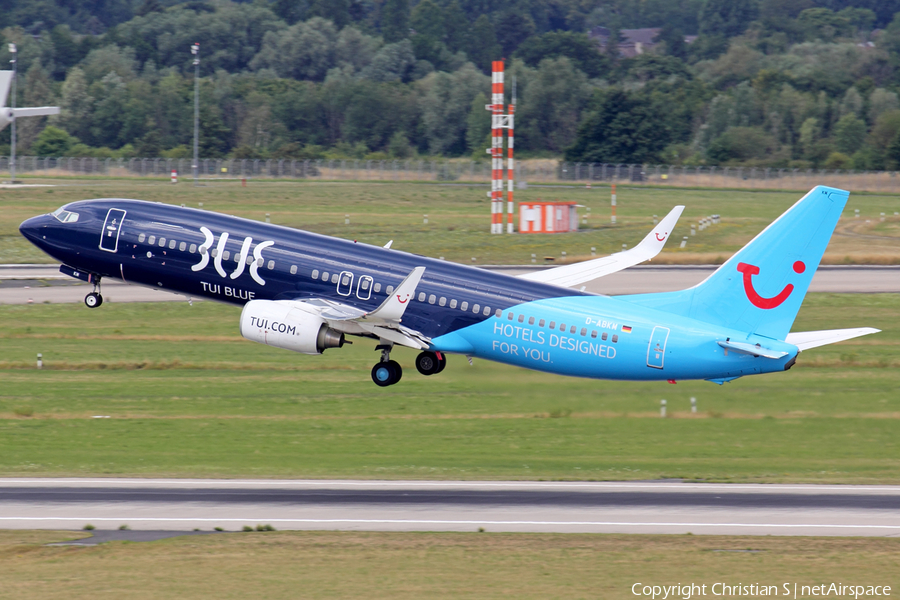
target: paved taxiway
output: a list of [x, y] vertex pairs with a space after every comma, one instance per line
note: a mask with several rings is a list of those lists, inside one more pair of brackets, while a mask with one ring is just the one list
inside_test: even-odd
[[652, 482], [479, 482], [268, 480], [36, 479], [0, 479], [0, 529], [78, 529], [89, 522], [99, 529], [115, 529], [124, 524], [135, 530], [241, 529], [245, 525], [269, 524], [283, 530], [465, 531], [477, 530], [517, 532], [673, 533], [757, 535], [900, 536], [900, 486], [759, 485]]
[[[82, 301], [90, 286], [61, 274], [56, 265], [0, 265], [0, 304], [51, 303], [74, 303]], [[701, 266], [639, 266], [589, 282], [586, 286], [587, 291], [610, 295], [670, 291], [687, 288], [700, 282], [713, 271], [715, 267]], [[900, 266], [821, 266], [815, 275], [810, 288], [811, 292], [858, 293], [900, 293]], [[187, 297], [158, 290], [129, 285], [108, 279], [103, 282], [104, 301], [121, 302], [184, 301]], [[489, 267], [494, 270], [514, 275], [528, 271], [529, 267]]]

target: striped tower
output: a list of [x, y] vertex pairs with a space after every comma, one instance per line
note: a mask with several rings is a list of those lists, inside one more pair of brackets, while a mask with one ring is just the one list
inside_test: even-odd
[[[508, 153], [507, 176], [508, 183], [507, 194], [507, 233], [511, 234], [514, 233], [514, 119], [515, 103], [508, 105], [507, 125], [508, 133]], [[515, 94], [515, 81], [513, 86]]]
[[492, 224], [491, 233], [502, 233], [502, 209], [503, 165], [502, 148], [503, 144], [502, 129], [504, 98], [504, 61], [493, 61], [492, 66], [492, 146], [491, 150], [492, 162], [492, 185], [491, 190]]

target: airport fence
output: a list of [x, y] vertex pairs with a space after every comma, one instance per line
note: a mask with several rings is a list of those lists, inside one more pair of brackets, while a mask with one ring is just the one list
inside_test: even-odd
[[[619, 183], [690, 187], [806, 190], [818, 184], [858, 191], [900, 192], [900, 176], [895, 171], [869, 171], [710, 166], [696, 167], [642, 164], [615, 164], [564, 162], [548, 159], [517, 160], [515, 174], [519, 188], [531, 183]], [[199, 159], [198, 172], [202, 179], [314, 179], [329, 180], [490, 182], [491, 162], [460, 159], [434, 160], [364, 160], [342, 159], [299, 160], [283, 159], [210, 159]], [[83, 175], [149, 177], [170, 177], [174, 170], [182, 180], [193, 177], [192, 159], [140, 158], [123, 159], [26, 157], [17, 158], [17, 173], [50, 176]], [[0, 157], [0, 173], [9, 173], [9, 157]]]

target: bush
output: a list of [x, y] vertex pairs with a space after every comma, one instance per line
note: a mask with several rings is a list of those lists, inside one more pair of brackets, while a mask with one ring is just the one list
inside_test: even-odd
[[58, 157], [67, 156], [72, 146], [78, 143], [78, 140], [70, 135], [65, 131], [53, 126], [47, 126], [38, 136], [31, 148], [33, 154], [43, 157]]

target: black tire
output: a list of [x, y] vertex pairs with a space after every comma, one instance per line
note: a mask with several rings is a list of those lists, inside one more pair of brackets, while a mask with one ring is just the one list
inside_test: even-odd
[[429, 376], [438, 373], [441, 367], [441, 362], [435, 352], [425, 351], [417, 355], [415, 363], [417, 369], [422, 375]]
[[89, 308], [95, 308], [99, 307], [102, 303], [102, 296], [95, 292], [87, 294], [84, 300], [85, 305]]
[[392, 385], [398, 383], [402, 377], [402, 372], [403, 374], [402, 367], [395, 361], [391, 360], [386, 364], [390, 365], [394, 372], [394, 377], [392, 381]]
[[446, 354], [442, 353], [440, 355], [439, 367], [436, 373], [441, 373], [445, 368], [447, 364], [447, 361]]
[[386, 387], [392, 385], [394, 382], [394, 370], [389, 362], [380, 362], [372, 367], [371, 375], [373, 382], [380, 387]]

